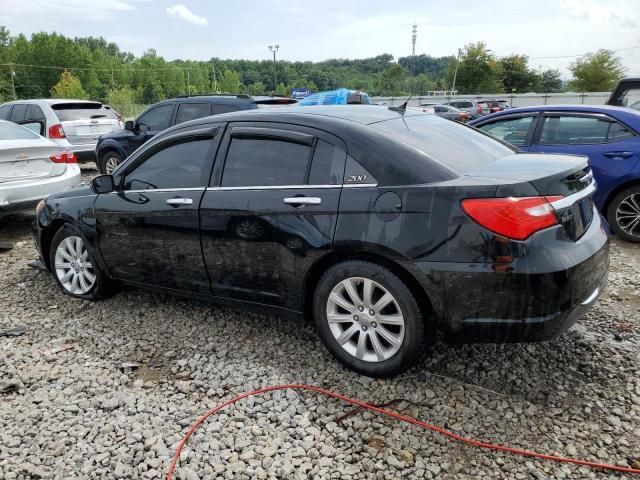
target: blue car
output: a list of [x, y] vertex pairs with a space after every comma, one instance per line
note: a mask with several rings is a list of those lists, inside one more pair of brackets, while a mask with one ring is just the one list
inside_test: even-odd
[[298, 103], [300, 106], [323, 105], [344, 105], [361, 104], [368, 105], [372, 103], [368, 94], [343, 88], [340, 89], [315, 93], [308, 96], [303, 99]]
[[624, 108], [609, 106], [566, 105], [518, 107], [473, 120], [469, 124], [511, 144], [526, 152], [539, 153], [578, 154], [588, 156], [590, 166], [597, 183], [597, 190], [593, 199], [617, 236], [628, 241], [640, 242], [640, 112]]

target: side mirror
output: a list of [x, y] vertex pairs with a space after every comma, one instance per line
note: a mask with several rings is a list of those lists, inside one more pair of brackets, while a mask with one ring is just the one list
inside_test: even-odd
[[134, 130], [134, 125], [133, 121], [129, 120], [128, 119], [125, 123], [124, 128], [125, 130], [132, 131]]
[[114, 176], [106, 174], [94, 177], [91, 181], [91, 185], [94, 192], [98, 194], [105, 194], [113, 192], [115, 188]]

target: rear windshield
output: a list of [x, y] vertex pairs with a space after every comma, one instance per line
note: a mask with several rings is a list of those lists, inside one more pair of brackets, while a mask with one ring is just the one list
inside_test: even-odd
[[117, 119], [117, 116], [114, 110], [109, 107], [96, 103], [79, 103], [65, 103], [52, 105], [52, 107], [60, 121], [67, 121], [82, 120], [106, 118], [107, 119]]
[[0, 122], [0, 140], [15, 140], [34, 139], [38, 139], [40, 136], [28, 129], [20, 126], [16, 124], [7, 122]]
[[443, 119], [435, 115], [424, 114], [395, 119], [372, 124], [371, 126], [382, 131], [387, 134], [393, 139], [421, 151], [434, 160], [456, 171], [463, 172], [498, 160], [517, 151], [517, 149], [508, 146], [477, 130], [449, 120]]

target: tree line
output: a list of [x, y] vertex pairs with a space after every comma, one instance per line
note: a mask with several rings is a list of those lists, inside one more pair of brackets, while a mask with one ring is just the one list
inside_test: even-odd
[[320, 62], [300, 62], [278, 61], [276, 67], [277, 84], [274, 84], [274, 65], [272, 61], [240, 60], [212, 58], [207, 61], [176, 60], [167, 61], [151, 48], [139, 56], [123, 51], [114, 43], [96, 37], [71, 38], [55, 33], [36, 33], [28, 37], [22, 34], [13, 37], [5, 26], [0, 26], [0, 101], [16, 98], [70, 97], [100, 100], [121, 108], [127, 105], [154, 103], [163, 99], [190, 93], [232, 93], [289, 95], [292, 88], [308, 88], [314, 92], [344, 87], [382, 96], [425, 95], [430, 91], [451, 90], [455, 76], [455, 88], [461, 94], [542, 92], [551, 93], [571, 89], [575, 91], [609, 91], [624, 72], [619, 59], [610, 51], [602, 50], [577, 59], [570, 67], [575, 79], [567, 85], [563, 84], [559, 70], [537, 71], [531, 68], [527, 55], [517, 54], [496, 58], [483, 42], [468, 44], [461, 50], [459, 62], [454, 56], [435, 57], [423, 54], [395, 59], [390, 53], [363, 59], [333, 59]]

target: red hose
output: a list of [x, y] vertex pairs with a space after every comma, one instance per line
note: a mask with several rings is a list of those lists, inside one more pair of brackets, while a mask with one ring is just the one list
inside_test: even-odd
[[526, 450], [484, 442], [462, 436], [441, 428], [399, 413], [391, 411], [317, 387], [303, 384], [286, 384], [266, 387], [239, 395], [217, 406], [198, 419], [189, 429], [178, 444], [167, 474], [167, 480], [171, 480], [182, 449], [197, 427], [209, 417], [226, 407], [248, 397], [260, 395], [270, 392], [289, 389], [310, 391], [353, 404], [365, 409], [439, 433], [454, 440], [476, 447], [506, 452], [522, 456], [530, 457], [564, 463], [568, 463], [593, 468], [635, 474], [640, 474], [640, 469], [626, 467], [552, 455], [543, 454]]

